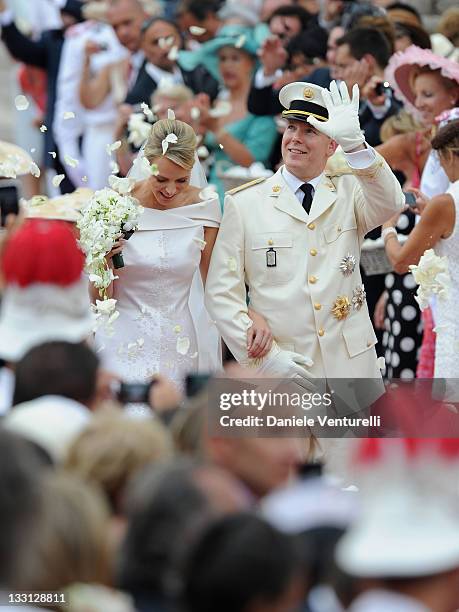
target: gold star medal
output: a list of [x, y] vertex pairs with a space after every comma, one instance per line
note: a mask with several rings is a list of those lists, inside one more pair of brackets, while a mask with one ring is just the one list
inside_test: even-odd
[[332, 310], [333, 316], [338, 320], [343, 320], [350, 314], [351, 304], [347, 296], [338, 296], [334, 303]]
[[355, 310], [360, 310], [360, 309], [366, 300], [366, 293], [363, 285], [358, 285], [353, 291], [352, 303]]

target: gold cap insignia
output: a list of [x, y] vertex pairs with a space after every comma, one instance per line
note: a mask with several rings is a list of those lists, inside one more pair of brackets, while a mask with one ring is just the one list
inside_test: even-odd
[[278, 193], [281, 189], [282, 188], [278, 185], [275, 185], [272, 187], [272, 191], [276, 193]]
[[338, 296], [334, 303], [332, 310], [333, 316], [338, 320], [343, 320], [350, 314], [351, 304], [347, 296]]
[[303, 97], [306, 99], [313, 99], [314, 97], [314, 92], [312, 88], [308, 87], [303, 90]]

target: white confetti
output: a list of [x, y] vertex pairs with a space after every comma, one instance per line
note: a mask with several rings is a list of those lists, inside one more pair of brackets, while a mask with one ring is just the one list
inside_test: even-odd
[[76, 118], [75, 117], [75, 113], [71, 111], [67, 111], [69, 112], [64, 112], [63, 117], [64, 120], [68, 120]]
[[201, 114], [200, 109], [196, 107], [192, 107], [190, 111], [190, 113], [191, 119], [196, 120], [198, 120], [199, 119]]
[[56, 152], [52, 151], [48, 152], [49, 154], [50, 155], [51, 155], [53, 159], [56, 159], [57, 155]]
[[173, 333], [179, 334], [182, 330], [182, 326], [178, 324], [176, 326], [175, 324], [173, 331], [175, 332]]
[[172, 120], [176, 120], [175, 113], [172, 109], [168, 109], [167, 114], [167, 119]]
[[198, 352], [196, 352], [191, 355], [190, 356], [191, 359], [196, 359], [198, 356]]
[[47, 127], [46, 125], [42, 124], [39, 129], [41, 129], [39, 130], [43, 133], [46, 132], [48, 128]]
[[170, 50], [167, 57], [168, 57], [168, 59], [172, 61], [176, 61], [178, 57], [178, 52], [179, 50], [177, 46], [173, 46]]
[[32, 153], [35, 153], [36, 152], [36, 148], [34, 148], [30, 149], [31, 154]]
[[35, 162], [31, 162], [30, 167], [30, 172], [34, 177], [39, 178], [41, 173], [39, 168]]
[[166, 38], [162, 37], [158, 39], [158, 46], [162, 49], [166, 48], [168, 46], [167, 43]]
[[19, 96], [16, 96], [14, 101], [16, 109], [19, 111], [24, 111], [28, 109], [30, 104], [26, 96], [22, 95], [17, 95]]
[[65, 178], [65, 174], [61, 174], [54, 176], [52, 180], [52, 183], [54, 187], [59, 187], [59, 186], [64, 179]]
[[186, 355], [188, 352], [190, 348], [190, 340], [189, 338], [185, 336], [186, 337], [181, 337], [177, 338], [176, 349], [178, 353], [182, 355]]
[[167, 46], [171, 47], [174, 43], [175, 41], [175, 37], [172, 35], [171, 35], [165, 39], [166, 46]]
[[189, 30], [192, 35], [199, 36], [205, 34], [207, 30], [206, 29], [206, 28], [194, 25], [189, 26]]
[[229, 270], [232, 272], [236, 272], [237, 270], [237, 263], [235, 258], [233, 257], [229, 257], [227, 262]]
[[111, 172], [113, 174], [118, 174], [120, 170], [118, 165], [116, 162], [112, 161], [110, 162]]
[[88, 177], [86, 176], [87, 175], [83, 176], [81, 180], [82, 180], [82, 182], [86, 183], [88, 181]]
[[377, 360], [378, 366], [381, 371], [385, 371], [386, 367], [385, 358], [383, 357], [379, 357]]
[[121, 140], [119, 140], [111, 144], [107, 144], [106, 147], [107, 154], [110, 156], [112, 152], [113, 152], [121, 147]]

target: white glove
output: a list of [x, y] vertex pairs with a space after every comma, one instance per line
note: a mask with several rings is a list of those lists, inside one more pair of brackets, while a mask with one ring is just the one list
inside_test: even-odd
[[272, 378], [286, 379], [287, 378], [300, 378], [307, 381], [311, 378], [308, 372], [305, 368], [310, 367], [314, 364], [312, 360], [297, 353], [285, 350], [281, 350], [276, 347], [272, 349], [259, 368], [256, 373]]
[[337, 142], [342, 148], [344, 152], [350, 152], [357, 148], [365, 142], [364, 136], [361, 130], [358, 113], [359, 111], [359, 88], [357, 84], [353, 86], [351, 102], [346, 84], [343, 80], [338, 88], [336, 81], [332, 81], [330, 85], [330, 93], [327, 89], [323, 91], [323, 98], [328, 111], [329, 117], [328, 121], [320, 121], [313, 117], [309, 116], [307, 120], [313, 127]]

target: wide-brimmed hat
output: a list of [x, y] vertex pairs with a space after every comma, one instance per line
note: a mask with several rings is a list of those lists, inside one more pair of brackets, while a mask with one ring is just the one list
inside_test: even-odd
[[325, 104], [323, 96], [324, 88], [314, 84], [305, 82], [296, 82], [285, 85], [279, 92], [279, 99], [285, 110], [282, 113], [282, 117], [286, 119], [293, 119], [306, 122], [309, 116], [315, 117], [317, 119], [324, 121], [328, 120], [328, 111]]
[[204, 66], [215, 79], [221, 81], [221, 77], [219, 69], [219, 63], [218, 52], [221, 48], [229, 46], [241, 49], [256, 58], [257, 51], [263, 41], [269, 34], [269, 30], [265, 24], [255, 28], [235, 24], [225, 26], [220, 29], [216, 37], [200, 45], [198, 49], [191, 51], [179, 51], [178, 58], [178, 63], [182, 69], [189, 71], [194, 69], [200, 65]]
[[78, 188], [75, 192], [54, 198], [50, 199], [45, 196], [36, 196], [29, 200], [22, 203], [25, 209], [26, 216], [29, 218], [36, 218], [65, 221], [75, 223], [80, 219], [82, 207], [87, 203], [94, 193], [90, 188]]
[[413, 76], [417, 68], [422, 67], [428, 67], [433, 70], [439, 70], [441, 75], [459, 84], [459, 63], [436, 54], [428, 49], [422, 49], [414, 45], [402, 52], [398, 52], [392, 56], [386, 69], [385, 78], [391, 85], [397, 98], [403, 102], [409, 111], [418, 117], [418, 111], [414, 105], [415, 99], [415, 95], [413, 87], [414, 83]]
[[33, 161], [30, 155], [24, 150], [18, 146], [4, 141], [0, 141], [0, 177], [16, 178], [16, 176], [25, 175], [30, 173], [31, 165]]
[[459, 461], [459, 440], [440, 439], [436, 440], [370, 439], [358, 441], [357, 480], [361, 502], [361, 511], [355, 522], [339, 542], [336, 551], [336, 559], [341, 569], [354, 576], [366, 578], [405, 578], [425, 576], [442, 573], [459, 567], [459, 517], [454, 484]]
[[90, 307], [87, 279], [83, 275], [84, 256], [78, 246], [71, 228], [63, 222], [38, 219], [29, 219], [9, 240], [2, 256], [2, 270], [5, 281], [0, 314], [0, 358], [13, 363], [21, 359], [26, 352], [33, 347], [48, 341], [60, 340], [79, 343], [89, 337], [94, 325]]

